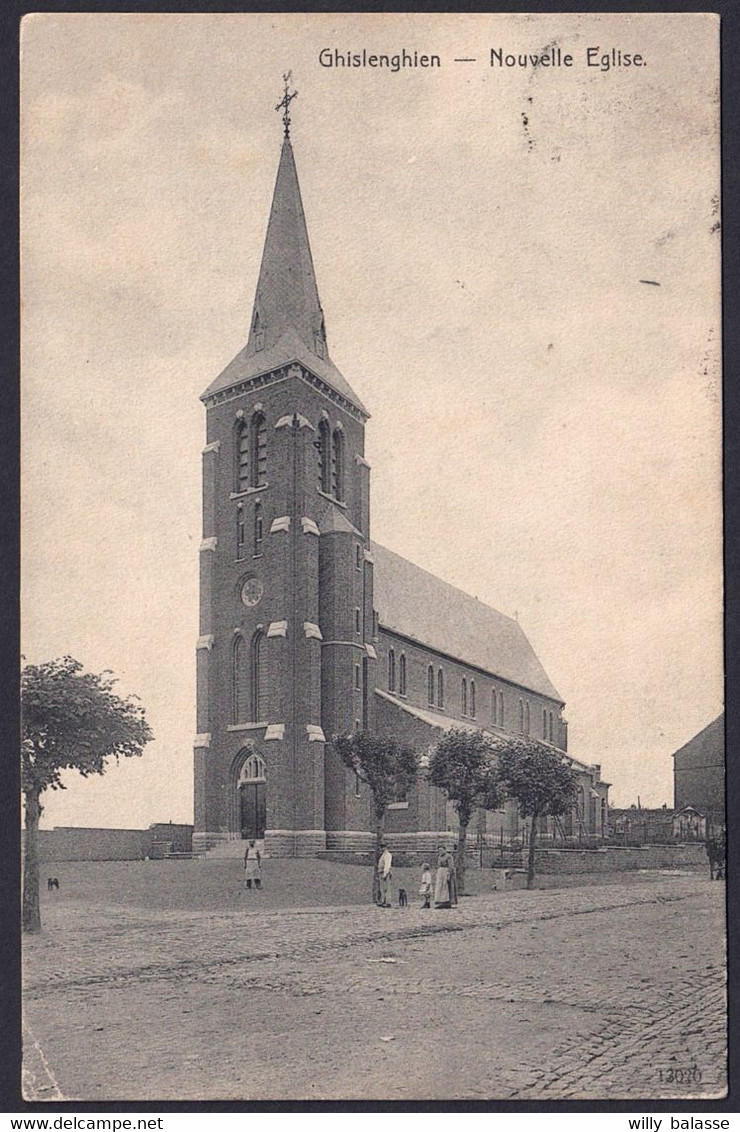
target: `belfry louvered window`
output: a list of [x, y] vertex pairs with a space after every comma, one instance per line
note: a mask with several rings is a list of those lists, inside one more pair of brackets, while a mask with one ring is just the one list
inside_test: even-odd
[[234, 489], [238, 492], [246, 491], [249, 487], [250, 477], [249, 444], [249, 429], [245, 421], [240, 420], [235, 431], [235, 478]]
[[316, 443], [318, 454], [318, 478], [319, 488], [327, 494], [331, 489], [331, 437], [329, 425], [326, 419], [322, 417], [318, 427], [318, 439]]
[[253, 414], [250, 429], [251, 451], [251, 487], [263, 487], [266, 483], [267, 461], [267, 429], [265, 415], [260, 412]]
[[341, 429], [337, 428], [333, 431], [332, 440], [331, 463], [331, 494], [338, 500], [344, 500], [344, 437]]

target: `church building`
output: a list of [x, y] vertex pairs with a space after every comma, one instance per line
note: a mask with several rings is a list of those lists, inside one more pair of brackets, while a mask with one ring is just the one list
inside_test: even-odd
[[[197, 733], [195, 741], [195, 848], [212, 850], [221, 843], [257, 837], [271, 856], [310, 856], [326, 850], [365, 850], [373, 844], [370, 790], [344, 765], [331, 738], [365, 728], [413, 744], [424, 756], [450, 726], [532, 735], [567, 751], [564, 704], [518, 623], [370, 540], [370, 467], [363, 451], [368, 411], [330, 356], [291, 142], [286, 88], [283, 143], [246, 345], [201, 396], [207, 411], [207, 441], [203, 450], [203, 534], [200, 550], [200, 635], [197, 642]], [[455, 824], [443, 794], [428, 783], [422, 770], [413, 791], [390, 806], [385, 827], [392, 846], [431, 849]], [[578, 805], [557, 824], [562, 835], [604, 836], [608, 787], [598, 768], [573, 761], [579, 777]], [[498, 814], [479, 814], [477, 833], [488, 840], [518, 835], [520, 825], [514, 805]], [[543, 836], [557, 834], [551, 821]]]

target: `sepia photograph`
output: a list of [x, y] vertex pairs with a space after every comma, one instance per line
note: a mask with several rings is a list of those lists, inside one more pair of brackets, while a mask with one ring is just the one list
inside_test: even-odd
[[31, 13], [21, 23], [22, 580], [22, 1094], [26, 1102], [380, 1102], [718, 1101], [727, 1096], [726, 845], [723, 652], [719, 17], [712, 14]]

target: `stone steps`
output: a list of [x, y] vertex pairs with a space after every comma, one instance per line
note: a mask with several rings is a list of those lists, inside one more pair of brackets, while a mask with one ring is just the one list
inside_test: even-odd
[[[239, 839], [223, 841], [206, 851], [203, 858], [208, 861], [230, 859], [234, 859], [243, 860], [247, 845], [247, 841]], [[255, 841], [256, 846], [260, 853], [263, 859], [267, 859], [270, 855], [265, 853], [264, 841]]]

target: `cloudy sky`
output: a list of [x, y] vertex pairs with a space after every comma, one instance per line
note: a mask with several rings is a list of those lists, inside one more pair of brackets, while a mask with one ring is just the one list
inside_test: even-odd
[[[92, 670], [111, 669], [144, 702], [156, 739], [144, 754], [94, 781], [70, 777], [67, 790], [48, 799], [43, 824], [146, 825], [155, 820], [192, 820], [192, 755], [203, 407], [198, 396], [245, 342], [279, 153], [281, 74], [290, 67], [300, 94], [292, 109], [294, 146], [332, 356], [368, 408], [374, 538], [521, 621], [566, 705], [573, 755], [602, 764], [614, 804], [672, 802], [671, 753], [722, 710], [717, 21], [709, 15], [43, 15], [26, 16], [23, 26], [23, 651], [31, 662], [70, 652]], [[343, 52], [436, 52], [443, 65], [434, 69], [322, 68], [318, 54], [324, 46]], [[490, 50], [536, 54], [554, 43], [573, 56], [573, 67], [492, 68]], [[642, 54], [643, 68], [587, 67], [588, 47]]]

